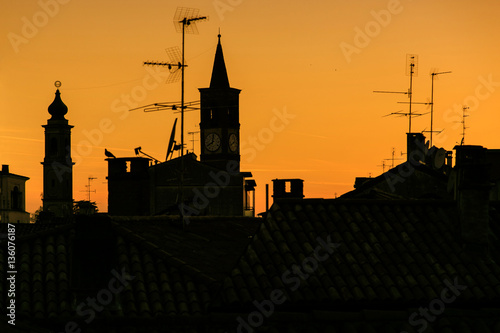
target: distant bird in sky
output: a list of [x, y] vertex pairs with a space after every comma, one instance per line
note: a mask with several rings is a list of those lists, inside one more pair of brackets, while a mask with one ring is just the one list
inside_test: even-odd
[[105, 150], [105, 155], [110, 158], [116, 158], [111, 152], [106, 149]]

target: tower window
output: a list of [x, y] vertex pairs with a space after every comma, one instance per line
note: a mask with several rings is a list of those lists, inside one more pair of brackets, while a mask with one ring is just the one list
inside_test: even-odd
[[20, 192], [18, 187], [16, 185], [11, 193], [11, 205], [12, 209], [17, 210], [21, 209], [21, 192]]
[[210, 110], [210, 120], [214, 119], [213, 118], [213, 112], [214, 111]]
[[58, 150], [57, 138], [51, 138], [50, 142], [50, 146], [49, 151], [51, 155], [56, 155]]

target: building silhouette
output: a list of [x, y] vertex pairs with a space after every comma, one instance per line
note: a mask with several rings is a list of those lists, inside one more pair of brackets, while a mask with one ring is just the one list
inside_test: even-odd
[[[500, 150], [468, 145], [456, 146], [456, 166], [447, 160], [448, 153], [422, 145], [425, 138], [416, 132], [408, 135], [408, 160], [379, 178], [358, 180], [355, 190], [338, 199], [304, 199], [302, 179], [273, 179], [273, 205], [259, 218], [245, 218], [245, 193], [255, 186], [250, 173], [239, 170], [239, 137], [235, 102], [240, 91], [229, 88], [219, 39], [210, 88], [201, 89], [202, 157], [199, 162], [193, 153], [157, 164], [144, 157], [116, 158], [108, 153], [109, 214], [79, 215], [72, 220], [58, 219], [52, 224], [21, 224], [16, 227], [16, 326], [0, 321], [0, 331], [37, 333], [66, 332], [114, 333], [163, 332], [195, 333], [258, 332], [322, 333], [339, 332], [365, 333], [430, 332], [498, 333], [500, 329]], [[57, 91], [55, 100], [49, 110], [53, 117], [46, 126], [46, 158], [44, 162], [44, 191], [47, 184], [51, 200], [44, 200], [44, 207], [60, 207], [60, 217], [71, 195], [57, 196], [55, 180], [60, 174], [49, 168], [56, 162], [71, 170], [71, 156], [59, 144], [69, 145], [70, 128], [63, 116], [67, 111]], [[0, 225], [0, 267], [6, 267], [12, 260], [7, 245], [7, 225]], [[0, 307], [8, 310], [12, 303], [6, 291], [12, 283], [0, 283]], [[187, 224], [178, 218], [179, 204], [192, 213]], [[10, 273], [0, 269], [0, 280], [9, 281]], [[180, 187], [186, 202], [178, 201]], [[179, 187], [180, 171], [186, 177]], [[5, 167], [2, 174], [11, 175]]]
[[66, 218], [72, 215], [73, 208], [72, 177], [73, 164], [71, 157], [71, 130], [73, 126], [68, 124], [68, 120], [64, 117], [68, 111], [68, 109], [61, 99], [59, 89], [56, 89], [54, 100], [47, 110], [51, 116], [46, 125], [41, 125], [45, 130], [45, 157], [42, 163], [43, 167], [43, 212], [50, 212], [55, 218]]
[[240, 145], [239, 96], [240, 90], [230, 87], [219, 35], [209, 88], [200, 88], [200, 119], [201, 151], [200, 160], [192, 153], [160, 163], [152, 163], [151, 158], [141, 157], [107, 158], [108, 166], [108, 213], [112, 215], [142, 215], [181, 214], [191, 216], [217, 215], [222, 216], [254, 216], [254, 189], [256, 185], [250, 172], [240, 172]]
[[30, 178], [14, 174], [9, 172], [9, 165], [2, 165], [2, 168], [0, 172], [0, 223], [30, 223], [30, 217], [29, 213], [25, 211], [25, 183]]

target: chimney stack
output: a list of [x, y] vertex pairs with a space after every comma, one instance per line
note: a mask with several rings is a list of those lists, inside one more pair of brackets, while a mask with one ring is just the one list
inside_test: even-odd
[[2, 165], [2, 173], [7, 174], [9, 173], [9, 165]]
[[303, 190], [303, 179], [273, 179], [273, 200], [282, 199], [304, 199]]
[[473, 255], [483, 258], [488, 256], [489, 213], [489, 194], [491, 186], [489, 174], [489, 168], [487, 160], [487, 149], [481, 146], [463, 145], [461, 146], [456, 146], [456, 170], [457, 174], [456, 183], [456, 196], [459, 213], [460, 235], [465, 247], [466, 251]]
[[425, 157], [427, 153], [428, 148], [425, 143], [425, 136], [421, 133], [407, 133], [407, 161], [417, 165], [422, 161], [425, 161]]

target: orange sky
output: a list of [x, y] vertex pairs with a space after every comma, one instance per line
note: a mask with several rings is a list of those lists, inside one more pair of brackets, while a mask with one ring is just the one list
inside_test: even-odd
[[[264, 186], [275, 178], [304, 178], [306, 197], [334, 197], [352, 189], [355, 176], [380, 175], [382, 159], [390, 158], [393, 146], [398, 156], [405, 150], [407, 119], [381, 116], [408, 108], [395, 102], [408, 100], [404, 95], [376, 94], [372, 90], [407, 91], [409, 79], [405, 74], [406, 54], [418, 54], [418, 76], [414, 78], [413, 100], [426, 102], [430, 96], [430, 71], [453, 71], [435, 81], [435, 129], [445, 129], [433, 142], [449, 150], [461, 139], [461, 105], [470, 106], [465, 143], [500, 149], [498, 105], [500, 101], [499, 21], [500, 4], [493, 0], [469, 1], [404, 0], [398, 1], [277, 1], [247, 0], [185, 1], [172, 2], [154, 0], [113, 2], [68, 0], [12, 1], [0, 0], [0, 164], [9, 164], [11, 172], [27, 176], [27, 211], [34, 212], [41, 204], [44, 125], [50, 116], [46, 110], [54, 97], [54, 81], [61, 80], [61, 97], [70, 110], [66, 116], [74, 127], [72, 134], [74, 173], [73, 197], [77, 200], [86, 199], [87, 177], [98, 177], [92, 183], [91, 199], [97, 202], [100, 211], [107, 211], [107, 197], [105, 147], [119, 157], [133, 156], [135, 147], [142, 146], [143, 151], [163, 160], [173, 120], [179, 115], [168, 111], [154, 113], [128, 112], [128, 108], [152, 103], [180, 100], [180, 83], [165, 84], [166, 70], [142, 67], [144, 60], [169, 61], [164, 49], [182, 44], [171, 20], [178, 6], [198, 8], [200, 15], [209, 15], [209, 21], [198, 23], [199, 35], [186, 35], [186, 102], [199, 99], [198, 89], [209, 85], [219, 27], [231, 87], [242, 89], [240, 104], [242, 171], [252, 171], [257, 183], [257, 212], [264, 210]], [[186, 113], [185, 133], [198, 130], [199, 112]], [[430, 116], [426, 115], [413, 120], [413, 131], [430, 130]], [[281, 125], [273, 118], [285, 112], [290, 116]], [[413, 111], [426, 111], [424, 106], [414, 106]], [[199, 155], [199, 141], [195, 141], [195, 153]], [[110, 127], [102, 128], [102, 122], [110, 123]], [[192, 150], [192, 143], [187, 140], [187, 149]]]

